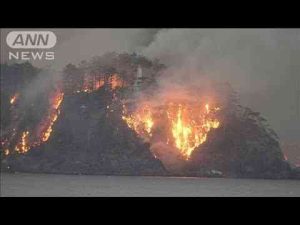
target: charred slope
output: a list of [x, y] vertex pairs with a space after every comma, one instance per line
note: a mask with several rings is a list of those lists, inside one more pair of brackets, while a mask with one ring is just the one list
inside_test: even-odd
[[167, 173], [160, 161], [154, 158], [149, 149], [148, 145], [143, 143], [127, 126], [121, 119], [118, 111], [118, 107], [114, 107], [112, 93], [102, 89], [93, 93], [81, 93], [74, 95], [66, 96], [62, 105], [61, 113], [53, 128], [52, 134], [47, 142], [23, 155], [18, 154], [8, 156], [2, 163], [3, 168], [10, 171], [35, 172], [58, 173], [78, 174], [137, 175], [163, 175]]

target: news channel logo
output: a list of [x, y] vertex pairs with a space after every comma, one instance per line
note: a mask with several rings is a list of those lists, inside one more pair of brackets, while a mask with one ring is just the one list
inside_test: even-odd
[[19, 60], [23, 61], [34, 60], [44, 60], [51, 61], [55, 59], [55, 52], [50, 50], [55, 46], [57, 42], [57, 38], [55, 34], [51, 31], [12, 31], [7, 34], [6, 41], [7, 45], [11, 50], [8, 51], [8, 60]]

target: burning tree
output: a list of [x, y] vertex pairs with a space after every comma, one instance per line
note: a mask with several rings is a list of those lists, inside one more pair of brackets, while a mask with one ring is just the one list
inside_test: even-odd
[[[93, 65], [94, 61], [76, 66], [69, 65], [65, 68], [62, 81], [62, 85], [58, 84], [47, 93], [48, 99], [43, 102], [49, 102], [49, 107], [46, 107], [40, 122], [31, 123], [33, 127], [29, 130], [25, 129], [24, 133], [18, 126], [17, 131], [20, 141], [9, 142], [9, 146], [18, 153], [24, 153], [20, 157], [11, 151], [4, 151], [6, 156], [2, 164], [5, 169], [26, 171], [53, 172], [88, 173], [96, 173], [105, 174], [109, 173], [154, 175], [165, 174], [165, 170], [162, 164], [156, 160], [147, 147], [122, 121], [115, 104], [122, 95], [124, 89], [130, 92], [131, 88], [128, 84], [131, 79], [119, 73], [120, 67], [114, 68], [108, 65], [101, 66], [101, 59], [98, 66]], [[133, 64], [129, 69], [136, 70], [137, 65]], [[27, 117], [26, 122], [30, 121]], [[121, 129], [123, 132], [117, 131]]]
[[[6, 155], [4, 166], [9, 166], [11, 170], [66, 173], [156, 175], [174, 174], [188, 176], [206, 176], [217, 175], [245, 177], [266, 177], [273, 178], [290, 177], [290, 167], [284, 159], [275, 132], [267, 126], [266, 120], [257, 113], [240, 105], [236, 94], [228, 84], [213, 82], [203, 85], [194, 84], [177, 86], [171, 85], [167, 87], [160, 86], [158, 80], [162, 78], [165, 67], [157, 61], [151, 61], [142, 56], [124, 53], [122, 54], [110, 53], [76, 65], [67, 65], [63, 71], [62, 82], [51, 87], [45, 96], [43, 109], [39, 119], [34, 122], [25, 116], [25, 123], [17, 122], [10, 139], [4, 139], [2, 146], [11, 146], [2, 150]], [[7, 100], [13, 106], [22, 99], [22, 94], [15, 96], [11, 94]], [[21, 157], [11, 154], [11, 147], [20, 153], [26, 153]], [[15, 121], [20, 121], [18, 115]]]
[[[139, 105], [138, 108], [131, 113], [128, 113], [125, 106], [124, 107], [122, 118], [128, 125], [132, 129], [145, 140], [151, 142], [153, 136], [156, 142], [158, 137], [161, 137], [160, 141], [172, 146], [178, 150], [187, 161], [196, 147], [197, 147], [206, 141], [207, 136], [211, 129], [215, 129], [219, 127], [220, 123], [218, 119], [214, 118], [216, 112], [221, 108], [215, 107], [211, 108], [209, 104], [201, 105], [200, 101], [198, 104], [189, 102], [182, 103], [166, 102], [159, 106], [155, 107], [146, 104], [144, 105]], [[162, 133], [163, 129], [165, 133]]]

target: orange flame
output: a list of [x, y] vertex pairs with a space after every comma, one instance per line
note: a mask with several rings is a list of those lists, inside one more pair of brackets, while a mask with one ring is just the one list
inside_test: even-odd
[[21, 139], [17, 145], [16, 144], [15, 151], [16, 151], [20, 153], [25, 153], [30, 149], [29, 140], [29, 133], [28, 131], [24, 131], [22, 134]]
[[5, 156], [9, 155], [10, 152], [9, 149], [5, 149], [4, 151], [4, 155], [7, 155]]
[[101, 79], [95, 82], [95, 88], [93, 89], [97, 90], [102, 87], [105, 83], [103, 79]]
[[46, 129], [42, 132], [41, 139], [44, 142], [46, 142], [49, 138], [51, 134], [53, 125], [57, 119], [60, 112], [59, 108], [63, 99], [64, 93], [58, 91], [55, 95], [53, 99], [52, 106], [51, 104], [50, 114], [46, 122]]
[[[211, 129], [217, 129], [220, 125], [220, 121], [215, 118], [214, 117], [215, 112], [221, 109], [217, 107], [213, 108], [207, 103], [202, 110], [196, 110], [198, 107], [194, 105], [168, 103], [159, 108], [160, 110], [154, 107], [152, 108], [148, 105], [140, 107], [131, 114], [128, 113], [126, 107], [123, 105], [123, 114], [122, 119], [127, 123], [128, 127], [132, 129], [140, 136], [146, 140], [152, 137], [154, 125], [158, 128], [162, 126], [161, 121], [158, 122], [160, 115], [165, 114], [167, 115], [167, 121], [164, 121], [164, 124], [169, 124], [167, 130], [167, 137], [165, 142], [169, 145], [172, 145], [178, 149], [183, 157], [188, 160], [195, 149], [197, 147], [207, 140], [207, 136]], [[163, 113], [157, 113], [162, 110]]]
[[16, 101], [19, 95], [17, 92], [15, 95], [11, 97], [10, 102], [11, 105], [13, 105]]
[[88, 93], [90, 93], [99, 89], [105, 85], [106, 84], [113, 90], [117, 89], [115, 88], [120, 88], [126, 86], [125, 81], [117, 74], [112, 74], [105, 82], [104, 78], [96, 78], [87, 74], [84, 75], [84, 80], [82, 88], [83, 89], [76, 92], [78, 93], [82, 91]]
[[[43, 121], [41, 131], [38, 137], [34, 137], [30, 139], [34, 139], [38, 138], [38, 140], [30, 142], [29, 137], [29, 131], [24, 131], [19, 141], [15, 147], [15, 151], [19, 153], [24, 153], [28, 152], [31, 148], [39, 145], [43, 142], [46, 142], [49, 138], [51, 134], [53, 125], [57, 119], [59, 114], [60, 113], [59, 108], [63, 99], [64, 93], [63, 93], [59, 90], [58, 90], [54, 93], [54, 97], [50, 99], [50, 106], [51, 104], [49, 115], [46, 120]], [[6, 155], [10, 154], [10, 149], [6, 149], [4, 153]]]
[[175, 115], [177, 116], [172, 116], [172, 112], [168, 112], [169, 118], [172, 122], [172, 133], [175, 145], [181, 152], [183, 156], [189, 159], [194, 149], [206, 141], [208, 132], [213, 128], [215, 129], [219, 127], [220, 124], [218, 120], [209, 118], [208, 116], [211, 111], [208, 103], [205, 106], [205, 113], [201, 114], [198, 118], [193, 118], [194, 116], [191, 110], [188, 110], [188, 108], [184, 108], [180, 103], [175, 110]]
[[147, 105], [138, 110], [135, 114], [131, 115], [127, 115], [127, 111], [125, 105], [123, 105], [123, 114], [122, 118], [127, 124], [131, 129], [135, 130], [138, 134], [144, 133], [150, 136], [152, 136], [151, 130], [154, 124], [153, 117], [152, 119], [152, 114], [150, 109]]

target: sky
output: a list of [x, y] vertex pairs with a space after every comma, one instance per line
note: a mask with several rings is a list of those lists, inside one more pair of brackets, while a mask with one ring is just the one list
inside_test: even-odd
[[[44, 61], [31, 61], [37, 67], [48, 67], [60, 71], [68, 63], [78, 63], [82, 60], [87, 60], [94, 56], [101, 55], [109, 51], [124, 52], [137, 52], [151, 59], [156, 58], [168, 66], [168, 73], [176, 80], [188, 78], [194, 82], [201, 82], [201, 77], [206, 77], [216, 80], [229, 82], [238, 93], [240, 98], [241, 104], [261, 113], [269, 122], [271, 126], [279, 135], [282, 140], [300, 141], [300, 117], [297, 113], [297, 108], [300, 104], [297, 100], [300, 90], [300, 29], [40, 29], [53, 31], [57, 37], [57, 44], [51, 51], [55, 51], [55, 60], [50, 62]], [[10, 29], [1, 29], [1, 62], [6, 62], [9, 49], [5, 42], [6, 36]]]

